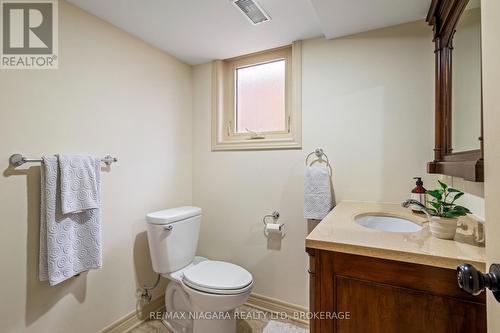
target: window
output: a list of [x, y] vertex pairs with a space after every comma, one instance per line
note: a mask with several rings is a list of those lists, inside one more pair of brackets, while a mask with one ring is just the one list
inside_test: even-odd
[[247, 132], [250, 130], [257, 132], [264, 132], [285, 131], [286, 127], [285, 122], [285, 59], [280, 59], [270, 62], [261, 64], [257, 64], [235, 69], [236, 81], [236, 88], [235, 131], [238, 133]]
[[300, 42], [296, 42], [291, 46], [286, 47], [221, 61], [213, 61], [213, 101], [212, 124], [212, 150], [272, 149], [301, 148], [301, 61]]

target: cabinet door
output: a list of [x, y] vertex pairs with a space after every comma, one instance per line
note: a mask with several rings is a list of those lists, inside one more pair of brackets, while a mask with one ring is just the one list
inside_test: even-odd
[[312, 319], [310, 328], [312, 333], [347, 333], [351, 332], [412, 333], [436, 333], [470, 332], [479, 333], [486, 332], [486, 309], [484, 293], [475, 297], [464, 292], [458, 287], [455, 270], [356, 255], [310, 249], [311, 263], [311, 294], [310, 311], [317, 313], [340, 313], [349, 312], [350, 319]]
[[480, 325], [485, 322], [485, 306], [449, 297], [438, 296], [409, 289], [337, 276], [335, 279], [336, 299], [334, 308], [340, 311], [350, 311], [350, 320], [335, 320], [336, 332], [407, 333], [436, 332], [450, 333], [473, 332], [485, 332], [485, 328]]

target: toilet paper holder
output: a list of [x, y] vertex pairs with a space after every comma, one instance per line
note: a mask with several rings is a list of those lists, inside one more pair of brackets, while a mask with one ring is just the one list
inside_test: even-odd
[[[284, 229], [284, 224], [277, 223], [278, 220], [281, 214], [277, 211], [275, 211], [271, 214], [265, 215], [262, 220], [264, 225], [264, 233], [267, 237], [271, 234], [279, 234], [283, 237]], [[272, 218], [272, 222], [268, 222], [267, 219], [269, 219]]]
[[271, 214], [269, 214], [264, 216], [262, 222], [263, 220], [264, 225], [266, 225], [269, 223], [265, 221], [267, 220], [265, 219], [272, 218], [273, 220], [273, 222], [275, 222], [279, 219], [280, 215], [281, 214], [277, 211], [275, 211]]

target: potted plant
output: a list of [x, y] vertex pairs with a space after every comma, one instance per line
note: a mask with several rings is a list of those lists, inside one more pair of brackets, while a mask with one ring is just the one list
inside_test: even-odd
[[428, 207], [425, 210], [429, 218], [430, 230], [435, 237], [443, 239], [454, 239], [456, 232], [458, 221], [458, 217], [465, 216], [472, 212], [465, 207], [455, 204], [456, 200], [463, 196], [464, 193], [448, 186], [444, 183], [438, 180], [441, 188], [439, 189], [427, 191], [427, 193], [432, 199], [429, 203], [432, 208]]

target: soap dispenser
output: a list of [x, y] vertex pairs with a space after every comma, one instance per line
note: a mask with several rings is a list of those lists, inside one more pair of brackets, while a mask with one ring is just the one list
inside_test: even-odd
[[[426, 194], [427, 190], [423, 187], [423, 182], [421, 177], [414, 177], [415, 180], [416, 178], [416, 186], [411, 192], [411, 199], [413, 199], [421, 203], [422, 205], [426, 206], [427, 204]], [[420, 209], [420, 208], [412, 206], [412, 211], [415, 213], [423, 213]]]

